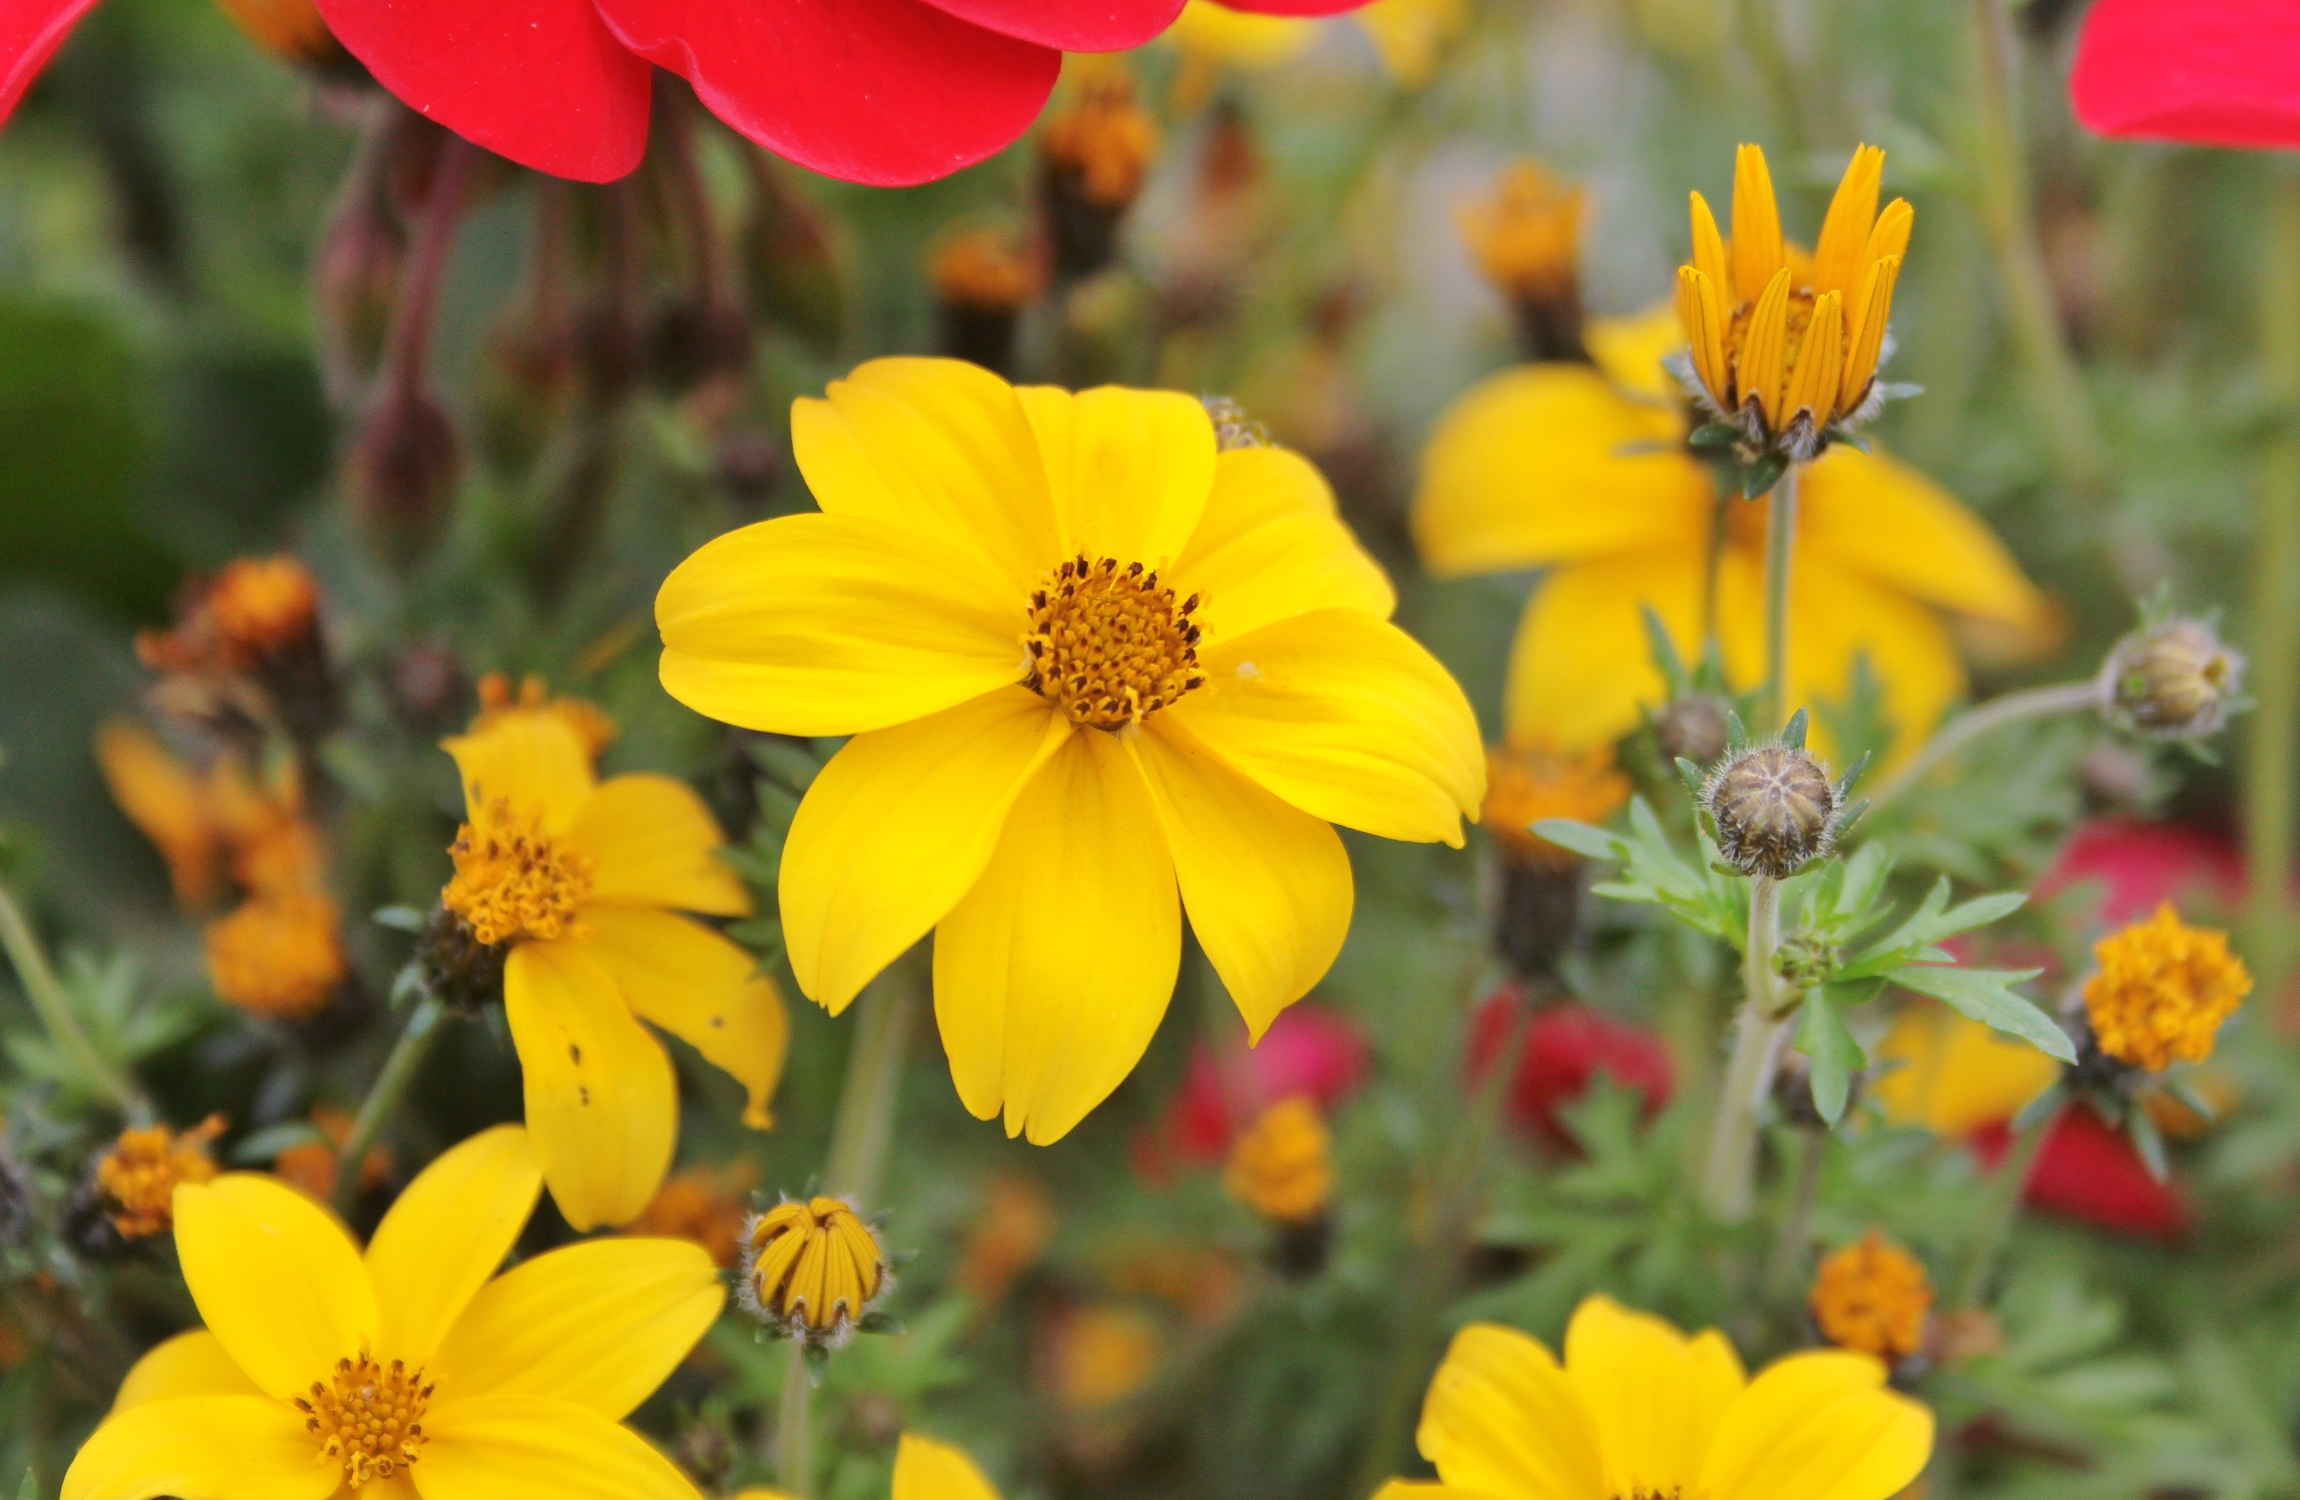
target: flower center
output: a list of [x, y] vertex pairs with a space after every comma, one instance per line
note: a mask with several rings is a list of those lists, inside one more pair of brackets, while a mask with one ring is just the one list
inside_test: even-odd
[[330, 1381], [313, 1381], [307, 1398], [296, 1398], [295, 1405], [307, 1415], [307, 1429], [318, 1437], [322, 1456], [343, 1463], [347, 1481], [355, 1490], [373, 1480], [386, 1479], [415, 1462], [425, 1439], [420, 1423], [433, 1387], [423, 1382], [421, 1369], [409, 1371], [402, 1360], [393, 1360], [388, 1367], [379, 1366], [364, 1349], [357, 1359], [339, 1359]]
[[524, 817], [515, 815], [508, 801], [500, 799], [484, 808], [480, 826], [464, 823], [450, 851], [456, 874], [442, 893], [442, 905], [461, 919], [481, 945], [496, 946], [524, 938], [547, 940], [584, 936], [574, 914], [592, 889], [593, 859], [563, 848], [542, 829], [540, 811]]
[[1201, 631], [1189, 618], [1201, 603], [1197, 594], [1179, 602], [1173, 589], [1161, 585], [1156, 570], [1106, 557], [1095, 563], [1082, 554], [1050, 573], [1032, 596], [1025, 645], [1031, 661], [1026, 685], [1063, 709], [1074, 722], [1114, 730], [1173, 703], [1205, 682], [1195, 654]]

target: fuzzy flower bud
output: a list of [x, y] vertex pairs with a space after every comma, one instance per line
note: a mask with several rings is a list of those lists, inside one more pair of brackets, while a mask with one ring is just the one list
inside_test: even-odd
[[1832, 784], [1820, 762], [1802, 747], [1777, 744], [1749, 748], [1730, 757], [1710, 776], [1702, 791], [1701, 804], [1715, 821], [1719, 851], [1725, 860], [1746, 874], [1782, 880], [1832, 847], [1842, 811], [1844, 787]]
[[2190, 618], [2174, 618], [2134, 631], [2112, 650], [2102, 670], [2101, 689], [2104, 713], [2122, 729], [2160, 739], [2196, 739], [2214, 734], [2223, 726], [2241, 686], [2245, 658], [2221, 641], [2210, 624]]
[[1923, 1348], [1927, 1319], [1935, 1296], [1923, 1263], [1873, 1229], [1860, 1241], [1836, 1251], [1822, 1262], [1810, 1294], [1809, 1304], [1822, 1335], [1837, 1346], [1889, 1360], [1909, 1357]]
[[1671, 699], [1653, 713], [1652, 722], [1661, 753], [1670, 762], [1683, 759], [1701, 767], [1710, 766], [1726, 749], [1730, 738], [1726, 705], [1712, 695], [1694, 694]]
[[738, 1296], [744, 1307], [775, 1331], [821, 1349], [844, 1344], [888, 1283], [886, 1257], [876, 1234], [844, 1199], [819, 1195], [808, 1201], [787, 1200], [752, 1218], [746, 1228]]

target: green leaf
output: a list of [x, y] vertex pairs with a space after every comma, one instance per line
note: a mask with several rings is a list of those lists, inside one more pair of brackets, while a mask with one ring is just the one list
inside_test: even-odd
[[1826, 1123], [1834, 1127], [1843, 1115], [1848, 1100], [1852, 1075], [1866, 1065], [1866, 1056], [1826, 993], [1810, 998], [1802, 1008], [1797, 1036], [1797, 1047], [1812, 1061], [1811, 1082], [1815, 1106]]
[[770, 781], [762, 780], [756, 784], [756, 798], [762, 815], [767, 825], [779, 832], [788, 832], [799, 805], [800, 797], [787, 788]]
[[1743, 477], [1743, 495], [1746, 500], [1754, 501], [1767, 495], [1784, 476], [1788, 467], [1788, 459], [1779, 453], [1769, 453], [1746, 468]]
[[2138, 1154], [2154, 1179], [2161, 1184], [2169, 1179], [2169, 1168], [2165, 1143], [2152, 1115], [2146, 1108], [2135, 1106], [2127, 1110], [2126, 1131]]
[[1781, 742], [1789, 747], [1801, 749], [1805, 747], [1808, 733], [1809, 717], [1806, 709], [1800, 706], [1785, 726], [1781, 735]]
[[415, 907], [403, 905], [393, 905], [379, 908], [372, 914], [372, 918], [377, 924], [396, 930], [409, 933], [421, 933], [427, 921], [426, 914]]
[[1571, 819], [1550, 818], [1538, 820], [1530, 826], [1530, 831], [1551, 843], [1593, 859], [1616, 860], [1624, 856], [1621, 840], [1603, 829]]
[[2007, 971], [1926, 965], [1897, 967], [1888, 977], [1899, 986], [1943, 1001], [1970, 1019], [2026, 1041], [2063, 1063], [2074, 1064], [2076, 1055], [2067, 1033], [2033, 1002], [2010, 988], [2035, 976], [2042, 970]]
[[1654, 663], [1664, 676], [1672, 697], [1683, 696], [1689, 689], [1688, 673], [1664, 623], [1650, 604], [1640, 604], [1641, 618]]
[[760, 769], [790, 788], [803, 793], [821, 769], [821, 764], [809, 749], [777, 737], [763, 737], [748, 741], [747, 748], [752, 760]]

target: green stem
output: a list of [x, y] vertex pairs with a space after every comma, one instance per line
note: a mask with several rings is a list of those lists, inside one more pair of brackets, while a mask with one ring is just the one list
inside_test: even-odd
[[400, 1106], [441, 1031], [446, 1008], [443, 1002], [427, 996], [418, 1002], [368, 1092], [337, 1155], [336, 1208], [348, 1216], [359, 1195], [362, 1174], [360, 1166]]
[[1990, 733], [2009, 724], [2095, 708], [2102, 702], [2099, 684], [2092, 679], [2023, 690], [1999, 696], [1963, 713], [1939, 730], [1909, 761], [1879, 783], [1868, 799], [1871, 814], [1905, 793], [1939, 766]]
[[1777, 733], [1784, 725], [1790, 711], [1786, 708], [1790, 573], [1795, 544], [1798, 466], [1791, 464], [1771, 491], [1764, 582], [1766, 672], [1759, 712], [1759, 730], [1767, 734]]
[[777, 1420], [776, 1470], [780, 1489], [797, 1500], [812, 1500], [813, 1440], [811, 1413], [814, 1377], [808, 1366], [804, 1341], [791, 1340]]
[[858, 1017], [824, 1173], [825, 1189], [859, 1206], [867, 1206], [878, 1196], [899, 1103], [900, 1081], [909, 1036], [919, 1004], [921, 953], [897, 961], [864, 991], [857, 1003]]
[[1724, 1223], [1745, 1221], [1753, 1208], [1758, 1112], [1768, 1086], [1783, 1018], [1776, 1014], [1779, 1005], [1773, 961], [1780, 942], [1779, 882], [1761, 875], [1752, 878], [1748, 936], [1744, 958], [1744, 1004], [1739, 1017], [1733, 1054], [1718, 1101], [1703, 1184], [1703, 1199], [1712, 1215]]
[[2258, 970], [2263, 992], [2275, 992], [2292, 959], [2289, 887], [2296, 853], [2295, 780], [2300, 774], [2300, 183], [2280, 173], [2273, 192], [2262, 288], [2263, 364], [2283, 424], [2266, 450], [2260, 484], [2250, 591], [2251, 686], [2256, 703], [2247, 727], [2244, 779], [2244, 831], [2248, 877], [2247, 951]]
[[1973, 1237], [1967, 1247], [1949, 1309], [1964, 1313], [1980, 1309], [2022, 1203], [2023, 1192], [2044, 1144], [2061, 1111], [2057, 1107], [2040, 1111], [2018, 1131], [2007, 1153], [1988, 1182]]
[[2001, 0], [1971, 0], [1978, 56], [1974, 76], [1978, 211], [1997, 262], [2013, 339], [2054, 468], [2063, 481], [2092, 497], [2107, 491], [2109, 472], [2098, 421], [2069, 345], [2036, 230], [2034, 199], [2015, 97], [2016, 42]]
[[146, 1125], [154, 1118], [152, 1107], [134, 1080], [96, 1047], [79, 1022], [71, 1001], [18, 905], [4, 887], [0, 887], [0, 945], [5, 947], [26, 996], [57, 1048], [71, 1060], [85, 1083], [106, 1097], [132, 1125]]

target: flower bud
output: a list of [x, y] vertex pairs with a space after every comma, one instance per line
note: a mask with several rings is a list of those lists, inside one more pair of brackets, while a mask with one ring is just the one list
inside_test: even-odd
[[2129, 634], [2112, 650], [2102, 670], [2101, 687], [2105, 715], [2121, 728], [2158, 739], [2190, 739], [2206, 737], [2220, 730], [2241, 687], [2244, 657], [2221, 641], [2209, 623], [2189, 618], [2172, 618]]
[[1041, 195], [1056, 278], [1064, 284], [1093, 275], [1113, 261], [1119, 225], [1139, 194], [1160, 141], [1156, 123], [1139, 103], [1133, 75], [1120, 63], [1105, 63], [1080, 70], [1083, 79], [1068, 101], [1048, 116], [1041, 139]]
[[1710, 776], [1702, 791], [1701, 804], [1715, 821], [1719, 851], [1725, 860], [1745, 874], [1781, 880], [1831, 849], [1841, 811], [1842, 789], [1832, 784], [1818, 760], [1802, 748], [1782, 743], [1749, 748], [1729, 758]]
[[347, 474], [355, 514], [376, 549], [400, 565], [411, 564], [429, 550], [448, 518], [459, 467], [456, 436], [446, 416], [431, 396], [411, 385], [395, 385], [371, 414], [348, 461]]
[[2176, 1061], [2202, 1062], [2211, 1055], [2220, 1026], [2240, 1005], [2254, 983], [2241, 959], [2231, 952], [2225, 933], [2186, 926], [2168, 902], [2149, 921], [2132, 924], [2095, 945], [2097, 972], [2086, 981], [2082, 995], [2094, 1049], [2126, 1066], [2158, 1074]]
[[1651, 718], [1661, 753], [1671, 764], [1680, 758], [1705, 769], [1724, 753], [1730, 739], [1726, 704], [1708, 694], [1693, 694], [1668, 700]]
[[1582, 339], [1583, 314], [1578, 265], [1586, 201], [1586, 191], [1561, 180], [1535, 161], [1518, 161], [1501, 177], [1493, 197], [1457, 212], [1457, 224], [1481, 271], [1508, 302], [1516, 325], [1519, 356], [1527, 362], [1588, 360]]
[[1249, 416], [1242, 404], [1229, 395], [1207, 395], [1200, 398], [1215, 428], [1219, 453], [1246, 448], [1273, 446], [1266, 424]]
[[820, 1349], [843, 1345], [888, 1284], [886, 1257], [877, 1236], [844, 1199], [820, 1195], [808, 1201], [787, 1200], [752, 1218], [747, 1226], [738, 1295], [742, 1305], [772, 1330]]

